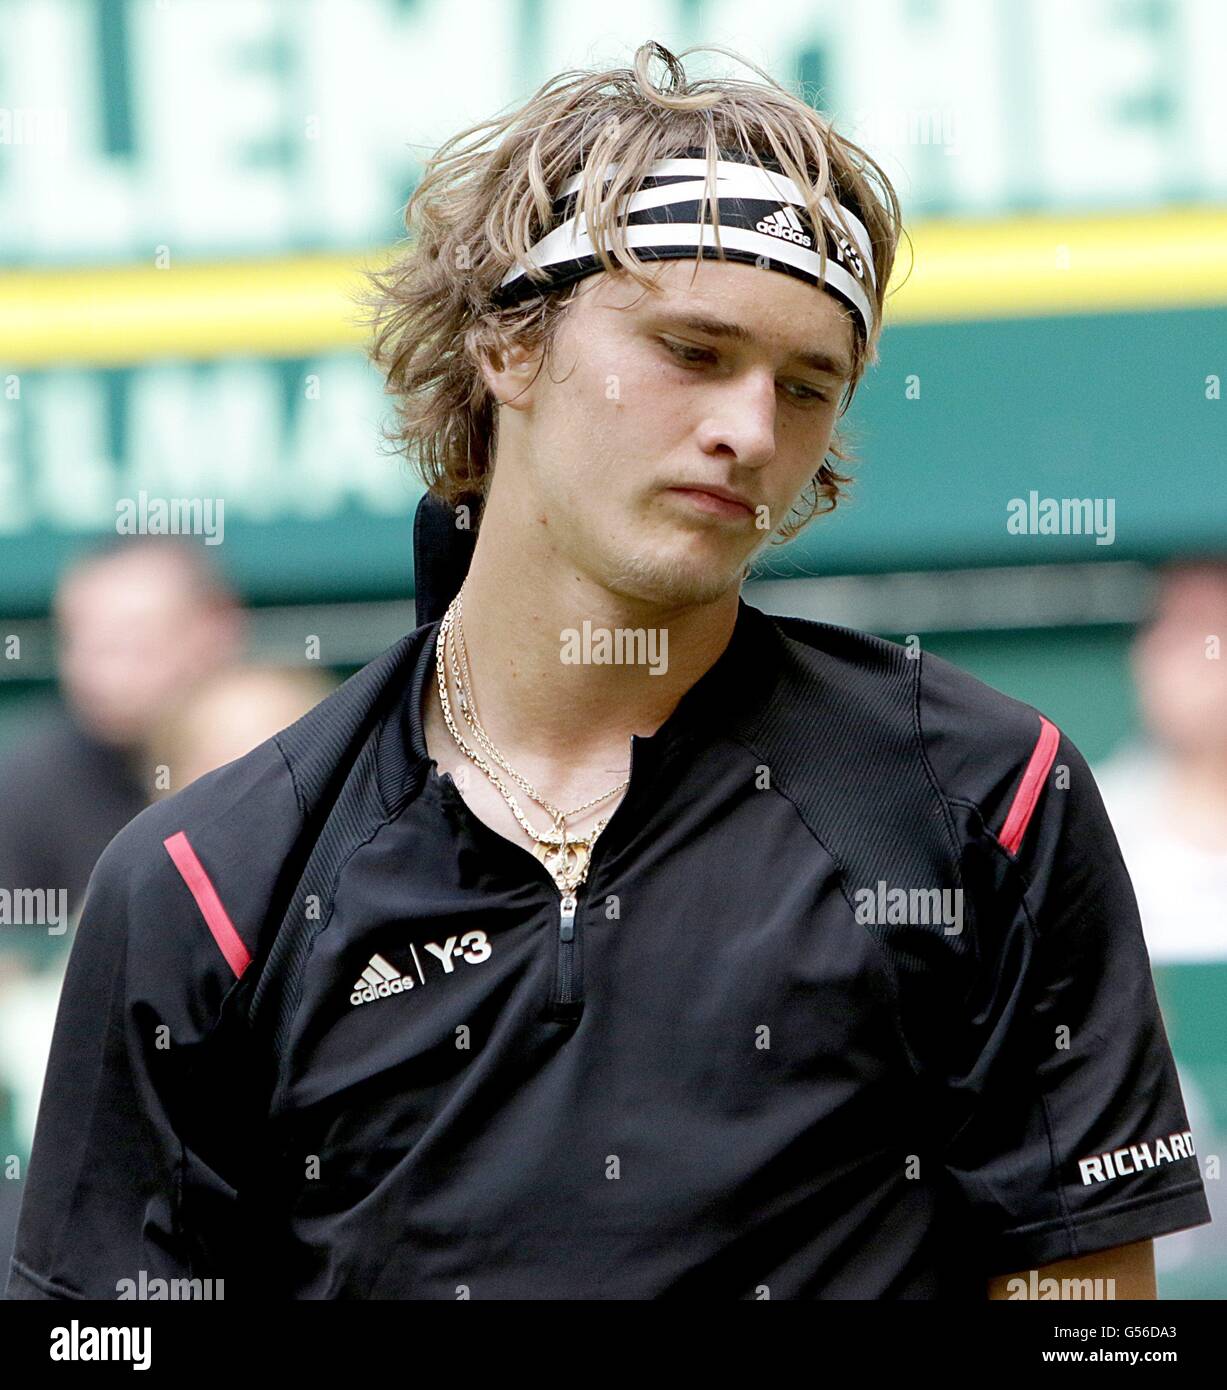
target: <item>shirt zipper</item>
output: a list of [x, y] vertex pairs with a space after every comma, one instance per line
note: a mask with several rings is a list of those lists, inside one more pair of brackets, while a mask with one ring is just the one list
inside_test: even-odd
[[545, 1017], [553, 1021], [577, 1023], [584, 1009], [582, 986], [577, 989], [577, 922], [578, 900], [575, 892], [560, 895], [558, 922], [556, 937], [557, 949], [552, 990], [545, 1008]]
[[[584, 1010], [584, 996], [582, 986], [582, 960], [579, 955], [578, 922], [579, 897], [574, 891], [560, 895], [557, 935], [557, 952], [553, 986], [545, 1010], [545, 1016], [553, 1021], [577, 1022]], [[590, 859], [585, 883], [591, 882], [597, 856], [602, 845], [599, 840]], [[635, 783], [634, 772], [636, 738], [631, 736], [631, 784]], [[621, 803], [611, 818], [610, 825], [621, 808]]]
[[577, 907], [577, 896], [573, 893], [567, 893], [560, 898], [559, 949], [554, 1001], [560, 1003], [571, 1003], [574, 971], [575, 938], [575, 918]]

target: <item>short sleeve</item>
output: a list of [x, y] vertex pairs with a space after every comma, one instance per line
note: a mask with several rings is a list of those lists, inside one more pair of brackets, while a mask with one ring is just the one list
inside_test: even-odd
[[967, 852], [994, 866], [983, 874], [975, 910], [984, 966], [995, 978], [981, 982], [981, 1049], [966, 1080], [977, 1090], [975, 1103], [947, 1146], [944, 1165], [962, 1200], [986, 1274], [1004, 1274], [1156, 1237], [1211, 1220], [1199, 1163], [1156, 994], [1132, 885], [1093, 774], [1075, 745], [1047, 721], [1037, 717], [1035, 749], [978, 828], [983, 843]]
[[89, 879], [59, 1001], [8, 1279], [8, 1299], [115, 1299], [131, 1296], [141, 1280], [205, 1278], [219, 1274], [240, 1227], [235, 1172], [242, 1107], [236, 1096], [226, 1097], [216, 1076], [217, 1016], [234, 977], [208, 935], [184, 908], [184, 886], [160, 843], [138, 832], [149, 824], [146, 813], [111, 842]]

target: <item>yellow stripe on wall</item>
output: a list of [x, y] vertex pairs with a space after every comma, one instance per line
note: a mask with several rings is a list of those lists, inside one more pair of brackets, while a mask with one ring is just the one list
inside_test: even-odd
[[358, 256], [333, 255], [244, 262], [186, 263], [167, 269], [127, 266], [69, 270], [10, 271], [0, 275], [0, 368], [75, 364], [121, 365], [165, 358], [203, 359], [240, 355], [267, 357], [307, 356], [363, 343], [366, 335], [357, 322], [361, 307], [352, 298], [363, 289]]
[[[353, 296], [365, 286], [357, 270], [381, 264], [388, 251], [365, 256], [340, 254], [240, 262], [176, 264], [167, 269], [128, 266], [66, 270], [38, 269], [0, 273], [0, 369], [74, 364], [119, 365], [169, 358], [196, 360], [239, 355], [294, 357], [363, 346], [368, 337]], [[1227, 305], [1227, 209], [1191, 208], [1134, 214], [1072, 217], [1038, 216], [989, 221], [930, 221], [908, 229], [913, 245], [902, 244], [888, 302], [888, 323], [917, 323]]]
[[888, 298], [888, 322], [930, 322], [1227, 305], [1227, 209], [1192, 208], [1134, 214], [1073, 217], [1033, 216], [993, 222], [937, 221], [919, 225], [911, 234], [916, 248], [914, 264], [906, 243], [900, 248], [892, 287], [911, 274], [902, 288]]

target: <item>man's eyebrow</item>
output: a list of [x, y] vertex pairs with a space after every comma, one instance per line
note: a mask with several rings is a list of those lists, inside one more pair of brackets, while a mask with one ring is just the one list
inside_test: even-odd
[[[753, 342], [753, 334], [741, 324], [702, 313], [664, 310], [663, 317], [675, 326], [741, 343]], [[851, 378], [851, 365], [843, 356], [817, 351], [800, 351], [792, 354], [795, 360], [816, 371], [844, 378]]]

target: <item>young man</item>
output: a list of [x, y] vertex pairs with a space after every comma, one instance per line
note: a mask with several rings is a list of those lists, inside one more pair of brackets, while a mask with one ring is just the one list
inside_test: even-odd
[[[874, 354], [899, 229], [897, 201], [879, 169], [774, 84], [687, 83], [674, 55], [646, 45], [630, 72], [571, 75], [492, 128], [491, 148], [444, 147], [408, 209], [416, 244], [381, 280], [376, 346], [436, 510], [461, 527], [419, 576], [420, 626], [301, 720], [258, 749], [149, 810], [115, 839], [96, 871], [65, 988], [9, 1288], [13, 1297], [111, 1297], [124, 1278], [224, 1278], [227, 1298], [987, 1298], [1030, 1271], [1115, 1279], [1115, 1296], [1153, 1297], [1150, 1238], [1209, 1218], [1127, 876], [1086, 762], [1045, 717], [934, 658], [844, 628], [762, 615], [739, 598], [746, 567], [809, 485], [815, 509], [839, 496], [835, 417]], [[670, 68], [662, 91], [647, 76], [654, 55]]]

